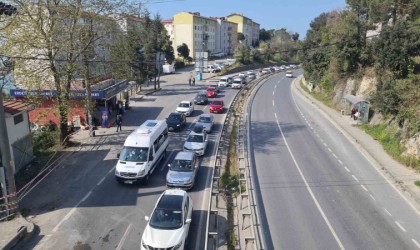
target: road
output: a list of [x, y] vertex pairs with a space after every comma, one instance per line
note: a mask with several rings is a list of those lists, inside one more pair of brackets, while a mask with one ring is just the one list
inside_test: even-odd
[[270, 78], [258, 91], [252, 103], [250, 126], [251, 158], [254, 164], [257, 200], [260, 207], [260, 217], [265, 241], [268, 249], [420, 249], [420, 219], [418, 210], [411, 206], [390, 183], [367, 159], [348, 138], [306, 100], [291, 90], [292, 78], [286, 78], [283, 72]]
[[[122, 147], [124, 140], [132, 130], [148, 119], [163, 119], [173, 112], [180, 101], [192, 99], [198, 91], [204, 90], [209, 83], [199, 83], [194, 87], [188, 86], [187, 80], [190, 73], [186, 72], [179, 75], [167, 76], [161, 82], [163, 90], [155, 93], [140, 100], [133, 99], [130, 103], [133, 109], [124, 116], [122, 133], [111, 132], [106, 135], [98, 131], [95, 143], [87, 140], [81, 150], [74, 153], [69, 157], [22, 200], [21, 208], [28, 213], [37, 226], [37, 231], [31, 239], [21, 244], [18, 248], [29, 249], [139, 249], [142, 234], [146, 225], [145, 216], [149, 216], [160, 194], [167, 189], [165, 179], [168, 164], [182, 148], [183, 142], [189, 131], [171, 133], [167, 160], [161, 163], [153, 174], [148, 185], [121, 185], [116, 182], [114, 176], [114, 168], [117, 161], [116, 155]], [[215, 114], [215, 125], [214, 130], [209, 137], [209, 145], [201, 163], [195, 187], [189, 193], [194, 201], [194, 209], [190, 233], [189, 249], [204, 249], [205, 225], [212, 166], [214, 161], [215, 142], [226, 114]], [[196, 106], [192, 117], [187, 118], [188, 126], [192, 126], [196, 119], [200, 114], [209, 112], [208, 106]], [[224, 100], [226, 105], [230, 104], [238, 90], [226, 89], [221, 92], [218, 97]]]

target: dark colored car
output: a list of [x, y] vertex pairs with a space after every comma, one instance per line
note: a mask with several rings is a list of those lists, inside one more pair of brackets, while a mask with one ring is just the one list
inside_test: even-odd
[[205, 92], [201, 92], [199, 93], [198, 93], [194, 99], [194, 103], [196, 104], [200, 104], [205, 105], [208, 103], [208, 98], [206, 93]]
[[216, 97], [217, 95], [217, 90], [213, 87], [208, 87], [206, 91], [207, 97], [212, 98]]
[[168, 130], [171, 131], [181, 131], [184, 126], [185, 128], [186, 122], [186, 116], [182, 113], [176, 112], [172, 112], [168, 117], [166, 120], [166, 122], [168, 126]]
[[224, 102], [221, 100], [214, 100], [210, 105], [210, 112], [213, 113], [223, 113], [224, 107]]

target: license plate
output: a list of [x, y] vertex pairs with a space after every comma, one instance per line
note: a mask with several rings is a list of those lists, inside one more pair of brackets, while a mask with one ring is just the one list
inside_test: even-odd
[[123, 183], [129, 184], [133, 184], [133, 181], [129, 180], [128, 180]]

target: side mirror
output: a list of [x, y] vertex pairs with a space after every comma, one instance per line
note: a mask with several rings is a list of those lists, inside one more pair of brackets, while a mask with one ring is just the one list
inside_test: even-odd
[[119, 160], [120, 157], [120, 153], [117, 153], [117, 157]]
[[147, 221], [149, 221], [149, 217], [147, 216], [145, 216], [145, 221], [149, 222]]
[[191, 218], [186, 219], [186, 222], [184, 223], [189, 224], [191, 223]]
[[168, 164], [169, 169], [171, 166], [171, 164]]

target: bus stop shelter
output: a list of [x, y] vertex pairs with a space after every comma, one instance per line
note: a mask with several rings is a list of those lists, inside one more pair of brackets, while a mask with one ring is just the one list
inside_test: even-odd
[[343, 97], [343, 101], [342, 101], [344, 110], [343, 108], [342, 113], [346, 115], [347, 115], [351, 114], [351, 110], [354, 108], [359, 112], [358, 121], [360, 123], [368, 123], [369, 115], [370, 104], [364, 96], [357, 96], [348, 94]]

